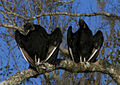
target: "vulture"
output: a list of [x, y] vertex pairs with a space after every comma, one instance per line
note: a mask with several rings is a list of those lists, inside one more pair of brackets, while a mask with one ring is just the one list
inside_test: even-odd
[[88, 62], [96, 62], [97, 59], [96, 59], [99, 53], [99, 51], [103, 43], [104, 39], [102, 32], [99, 29], [95, 35], [93, 35], [91, 30], [90, 30], [88, 26], [85, 22], [84, 20], [80, 19], [79, 20], [79, 28], [74, 34], [72, 31], [72, 26], [69, 26], [68, 30], [67, 31], [67, 38], [68, 50], [70, 57], [73, 61], [77, 63]]
[[24, 27], [23, 31], [16, 30], [15, 33], [15, 39], [17, 43], [17, 44], [21, 51], [23, 56], [25, 59], [30, 65], [30, 67], [35, 67], [46, 62], [48, 62], [48, 63], [56, 65], [57, 57], [59, 51], [59, 47], [62, 41], [62, 34], [60, 30], [60, 28], [56, 28], [51, 34], [48, 34], [45, 29], [41, 26], [37, 24], [27, 23], [22, 27]]

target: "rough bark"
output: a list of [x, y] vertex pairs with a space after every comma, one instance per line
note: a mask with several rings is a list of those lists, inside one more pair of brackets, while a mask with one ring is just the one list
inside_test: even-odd
[[100, 72], [104, 74], [107, 74], [112, 77], [112, 79], [116, 81], [119, 85], [120, 83], [120, 72], [118, 68], [117, 68], [113, 65], [112, 65], [108, 62], [104, 60], [100, 59], [97, 62], [93, 63], [89, 64], [91, 63], [81, 64], [82, 63], [76, 64], [75, 62], [68, 60], [62, 60], [59, 65], [56, 66], [48, 64], [49, 63], [45, 63], [45, 65], [46, 69], [42, 68], [40, 67], [42, 66], [38, 66], [37, 69], [40, 72], [38, 73], [35, 71], [31, 69], [27, 69], [20, 72], [18, 72], [1, 83], [0, 84], [1, 85], [15, 85], [19, 84], [23, 82], [31, 77], [42, 74], [48, 72], [50, 72], [57, 69], [62, 69], [73, 73], [77, 73], [90, 72]]

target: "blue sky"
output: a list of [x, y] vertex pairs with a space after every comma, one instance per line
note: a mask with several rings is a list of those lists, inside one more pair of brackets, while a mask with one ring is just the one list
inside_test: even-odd
[[[0, 76], [0, 81], [2, 81], [12, 75], [19, 71], [21, 71], [28, 68], [29, 65], [22, 56], [21, 52], [19, 51], [18, 47], [14, 47], [16, 48], [11, 52], [8, 50], [12, 49], [12, 47], [16, 46], [16, 44], [15, 40], [12, 40], [11, 45], [13, 46], [8, 46], [8, 45], [5, 41], [4, 37], [1, 34], [0, 37], [0, 61], [1, 59], [0, 64], [0, 68], [4, 68], [5, 69], [1, 71], [0, 72], [0, 73], [4, 73], [5, 74], [11, 72], [12, 72], [8, 77], [7, 75], [3, 77], [4, 76]], [[75, 0], [72, 5], [73, 8], [71, 9], [72, 11], [75, 10], [75, 13], [90, 13], [99, 12], [100, 10], [101, 9], [97, 9], [97, 4], [96, 0], [80, 0], [80, 3], [79, 0]], [[105, 36], [105, 32], [109, 33], [110, 27], [111, 26], [107, 25], [102, 28], [101, 29], [101, 25], [104, 23], [108, 23], [104, 21], [103, 21], [101, 16], [95, 16], [91, 17], [80, 17], [85, 20], [85, 21], [88, 25], [89, 26], [93, 33], [94, 35], [95, 31], [100, 30], [104, 33], [104, 37]], [[104, 10], [105, 11], [111, 13], [116, 13], [117, 10], [114, 10], [113, 12], [113, 6], [116, 7], [118, 6], [118, 4], [117, 0], [111, 1], [113, 0], [110, 0], [106, 6]], [[71, 21], [68, 26], [72, 25], [74, 31], [75, 31], [77, 27], [78, 29], [77, 23], [76, 23], [73, 21]], [[43, 78], [43, 75], [42, 75], [38, 78], [37, 79], [33, 78], [29, 79], [32, 81], [33, 80], [39, 83], [42, 83], [39, 80], [40, 77]], [[8, 72], [4, 67], [9, 64], [10, 65], [10, 69], [14, 69], [9, 71]], [[1, 27], [0, 28], [0, 33], [6, 33], [6, 29]], [[103, 84], [105, 83], [105, 77], [103, 74], [101, 79], [104, 81]], [[78, 21], [79, 19], [79, 17], [73, 17]], [[27, 83], [29, 85], [32, 83], [25, 81], [25, 83]], [[8, 40], [12, 38], [10, 37], [6, 37]], [[47, 26], [41, 25], [46, 28], [47, 28], [48, 24]], [[61, 20], [65, 17], [61, 16]], [[34, 20], [34, 23], [36, 23], [36, 20]], [[116, 29], [118, 29], [118, 26], [116, 26]], [[81, 73], [79, 74], [78, 75], [78, 76], [82, 74]], [[0, 13], [1, 18], [3, 19], [1, 15]], [[64, 13], [64, 10], [60, 10], [63, 11]], [[66, 9], [65, 12], [67, 12]], [[117, 14], [120, 15], [120, 13]], [[13, 55], [14, 53], [15, 55], [15, 56]], [[62, 72], [64, 71], [62, 70], [61, 70]], [[58, 25], [59, 26], [62, 24]], [[108, 84], [111, 85], [113, 84]], [[63, 6], [62, 8], [64, 8]], [[16, 64], [15, 62], [16, 60]], [[105, 38], [106, 40], [106, 37]], [[101, 54], [100, 55], [101, 57]]]

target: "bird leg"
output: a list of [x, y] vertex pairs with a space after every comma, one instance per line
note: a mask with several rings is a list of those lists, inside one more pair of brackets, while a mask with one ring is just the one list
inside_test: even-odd
[[[80, 63], [83, 64], [84, 64], [84, 61], [82, 61], [82, 56], [80, 56]], [[84, 59], [86, 60], [85, 57]]]
[[82, 63], [82, 57], [80, 55], [80, 63]]
[[35, 65], [37, 66], [41, 66], [42, 69], [46, 69], [46, 65], [45, 67], [44, 62], [41, 62], [39, 57], [38, 60], [35, 54]]
[[35, 57], [35, 65], [39, 65], [43, 63], [41, 61], [40, 63], [40, 58], [37, 59], [36, 54]]
[[86, 62], [86, 58], [84, 56], [84, 62]]

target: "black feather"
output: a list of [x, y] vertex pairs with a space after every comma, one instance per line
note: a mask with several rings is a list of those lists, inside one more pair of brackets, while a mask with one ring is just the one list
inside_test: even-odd
[[[97, 32], [99, 33], [95, 33], [97, 34], [93, 36], [92, 33], [92, 32], [84, 21], [85, 20], [80, 19], [79, 22], [79, 29], [74, 33], [72, 33], [72, 26], [69, 27], [67, 33], [67, 37], [68, 49], [70, 56], [72, 59], [73, 60], [77, 63], [82, 62], [88, 61], [91, 62], [95, 61], [96, 57], [97, 57], [96, 53], [98, 53], [97, 51], [94, 55], [94, 59], [93, 57], [90, 59], [89, 59], [91, 56], [94, 50], [94, 48], [97, 48], [97, 50], [99, 46], [99, 49], [102, 45], [103, 41], [103, 35], [101, 33], [103, 32], [99, 31]], [[80, 59], [81, 56], [81, 61]]]
[[[39, 63], [49, 62], [50, 64], [54, 64], [55, 60], [56, 61], [59, 49], [59, 46], [62, 41], [62, 34], [59, 28], [56, 28], [55, 31], [50, 34], [47, 33], [44, 28], [39, 25], [28, 23], [27, 22], [24, 26], [24, 33], [19, 31], [20, 30], [16, 30], [15, 33], [15, 39], [22, 52], [24, 57], [29, 63], [32, 67], [35, 67], [37, 62], [38, 62], [39, 59], [40, 61]], [[56, 48], [49, 58], [46, 61], [46, 59], [53, 49], [55, 46]]]
[[92, 54], [96, 48], [97, 50], [97, 51], [93, 57], [94, 58], [91, 58], [89, 62], [95, 62], [98, 55], [101, 47], [102, 47], [104, 40], [103, 34], [99, 29], [97, 32], [93, 37], [93, 49]]

